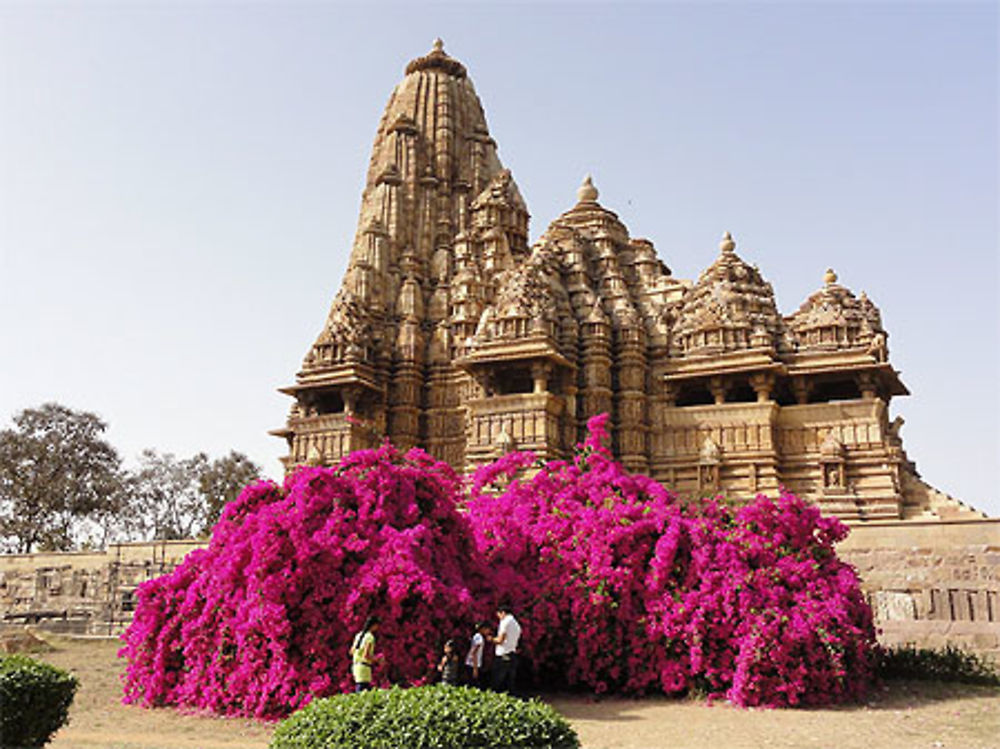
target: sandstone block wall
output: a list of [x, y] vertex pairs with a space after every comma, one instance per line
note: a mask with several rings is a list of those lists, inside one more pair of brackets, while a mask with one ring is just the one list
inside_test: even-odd
[[990, 656], [1000, 665], [1000, 518], [968, 521], [944, 522], [886, 521], [853, 526], [851, 534], [838, 548], [840, 556], [857, 567], [881, 632], [880, 641], [887, 645], [911, 643], [921, 647], [941, 647], [950, 642]]
[[[941, 647], [949, 642], [988, 655], [1000, 664], [1000, 519], [968, 521], [886, 521], [852, 525], [851, 535], [837, 548], [842, 557], [857, 568], [881, 631], [880, 640], [887, 645], [911, 643], [921, 647]], [[135, 588], [143, 582], [173, 569], [189, 551], [204, 544], [198, 541], [117, 544], [102, 552], [0, 555], [0, 628], [37, 624], [49, 629], [90, 634], [110, 634], [122, 631], [132, 616]]]
[[135, 604], [134, 593], [139, 584], [173, 569], [188, 552], [203, 545], [201, 541], [185, 540], [142, 543], [115, 544], [104, 551], [0, 555], [0, 628], [18, 627], [27, 624], [36, 624], [51, 630], [83, 634], [115, 634], [128, 625]]

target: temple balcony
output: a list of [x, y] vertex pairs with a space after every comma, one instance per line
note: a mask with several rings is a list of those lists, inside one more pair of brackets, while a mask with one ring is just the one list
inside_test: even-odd
[[776, 450], [774, 431], [780, 408], [775, 402], [757, 403], [728, 403], [664, 409], [661, 417], [662, 431], [655, 435], [653, 454], [659, 458], [682, 462], [696, 462], [707, 438], [712, 439], [727, 456], [743, 455], [773, 455]]
[[375, 427], [363, 418], [342, 412], [325, 414], [291, 417], [287, 428], [290, 444], [290, 454], [282, 459], [288, 471], [298, 465], [331, 465], [345, 455], [355, 450], [371, 448], [379, 442]]
[[466, 403], [466, 463], [469, 468], [495, 459], [512, 450], [532, 450], [542, 459], [565, 458], [567, 453], [566, 398], [547, 392], [537, 393], [518, 393], [474, 399]]

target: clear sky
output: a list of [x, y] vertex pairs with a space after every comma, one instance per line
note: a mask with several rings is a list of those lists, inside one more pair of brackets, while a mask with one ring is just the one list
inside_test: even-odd
[[291, 400], [275, 389], [290, 382], [322, 325], [345, 268], [377, 120], [407, 61], [428, 51], [435, 36], [469, 68], [505, 165], [511, 168], [533, 215], [532, 237], [572, 204], [582, 175], [592, 173], [604, 205], [618, 212], [634, 236], [649, 237], [677, 277], [693, 278], [716, 258], [719, 235], [732, 230], [740, 253], [773, 283], [782, 313], [790, 314], [821, 282], [829, 265], [856, 294], [864, 290], [882, 310], [893, 363], [914, 395], [893, 401], [908, 453], [930, 483], [993, 514], [1000, 514], [998, 232], [998, 12], [996, 3], [477, 4], [53, 3], [0, 2], [0, 424], [18, 410], [52, 400], [100, 414], [111, 425], [110, 438], [130, 461], [145, 447], [177, 453], [244, 451], [277, 476], [284, 443], [265, 432], [283, 424]]

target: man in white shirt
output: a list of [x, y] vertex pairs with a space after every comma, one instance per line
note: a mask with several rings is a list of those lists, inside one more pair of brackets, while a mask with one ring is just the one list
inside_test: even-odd
[[492, 687], [495, 691], [512, 692], [516, 691], [516, 680], [518, 660], [518, 647], [521, 634], [521, 628], [507, 604], [501, 604], [497, 609], [497, 616], [499, 620], [497, 635], [491, 639], [495, 644], [495, 659], [492, 674]]

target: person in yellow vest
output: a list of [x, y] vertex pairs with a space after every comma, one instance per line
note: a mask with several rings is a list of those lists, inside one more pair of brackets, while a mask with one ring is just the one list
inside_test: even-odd
[[368, 616], [362, 628], [355, 636], [350, 652], [352, 659], [352, 675], [355, 682], [355, 691], [360, 692], [372, 688], [372, 667], [375, 657], [375, 634], [378, 630], [380, 622], [377, 616]]

